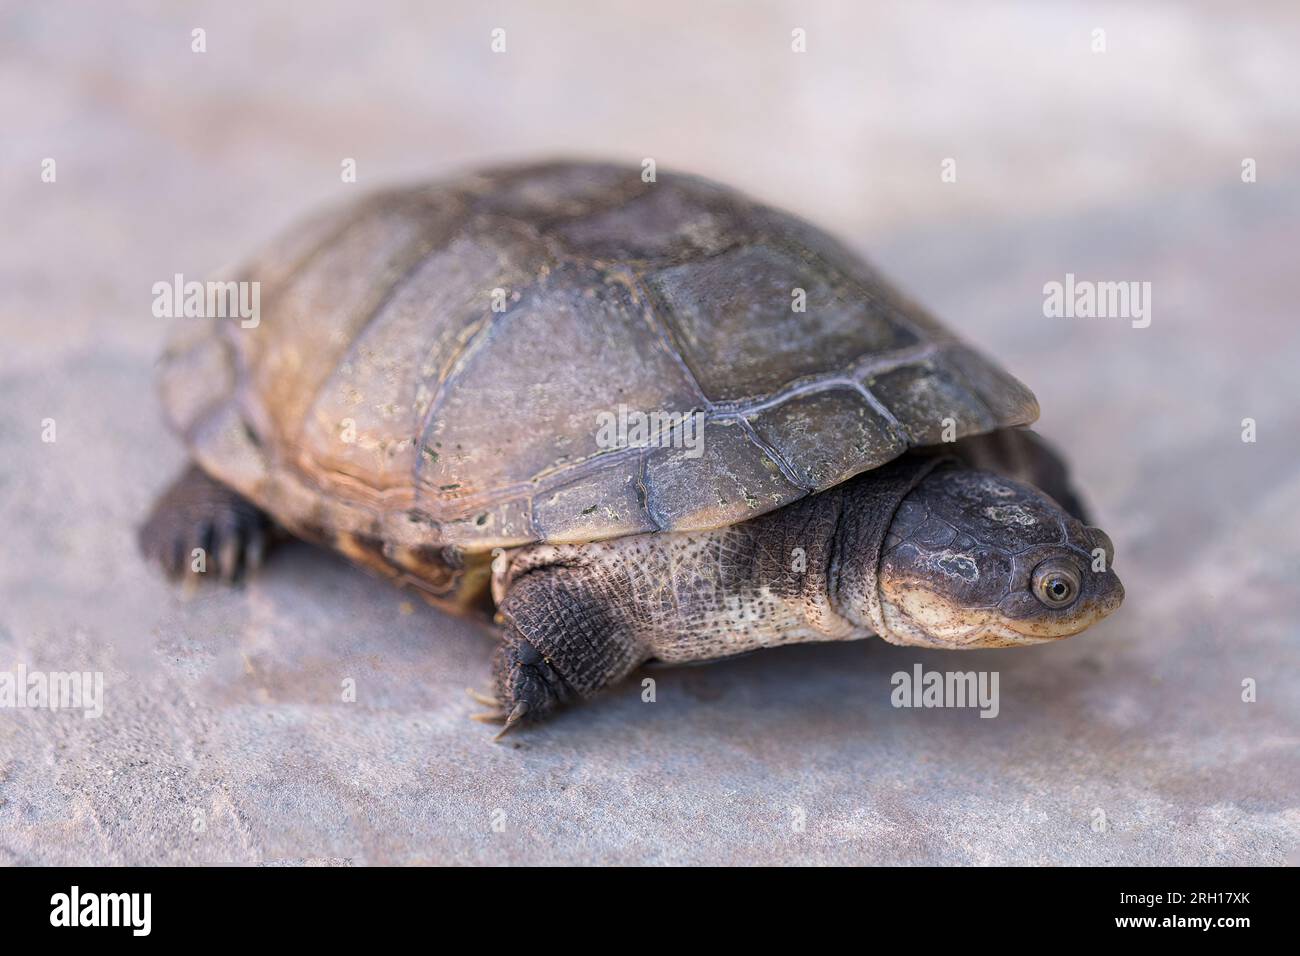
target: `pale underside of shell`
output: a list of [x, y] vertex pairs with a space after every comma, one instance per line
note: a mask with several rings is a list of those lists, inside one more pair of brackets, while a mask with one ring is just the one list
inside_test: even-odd
[[[1030, 390], [902, 297], [847, 248], [808, 224], [701, 178], [663, 174], [645, 183], [639, 170], [609, 165], [560, 163], [492, 171], [368, 196], [302, 224], [231, 278], [260, 283], [260, 313], [255, 328], [231, 318], [183, 319], [161, 366], [167, 414], [201, 465], [295, 530], [370, 536], [397, 547], [455, 546], [469, 553], [539, 541], [579, 542], [659, 530], [706, 529], [743, 521], [877, 467], [913, 447], [1034, 421], [1038, 406]], [[641, 446], [610, 441], [609, 424], [620, 419], [652, 428]]]

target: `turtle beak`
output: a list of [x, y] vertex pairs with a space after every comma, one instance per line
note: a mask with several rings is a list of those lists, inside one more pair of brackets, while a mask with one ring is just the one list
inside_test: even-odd
[[1110, 615], [1122, 605], [1125, 597], [1125, 588], [1112, 570], [1093, 575], [1093, 594], [1087, 605], [1089, 619], [1087, 625], [1089, 627]]

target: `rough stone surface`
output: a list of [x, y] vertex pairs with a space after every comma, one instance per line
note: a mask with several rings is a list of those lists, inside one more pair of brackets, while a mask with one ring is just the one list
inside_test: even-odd
[[[1300, 483], [1295, 254], [1300, 244], [1296, 10], [1280, 3], [1242, 13], [1172, 4], [1061, 6], [1027, 15], [1022, 5], [700, 6], [668, 4], [433, 6], [313, 2], [293, 15], [268, 7], [41, 4], [7, 10], [0, 35], [1, 207], [0, 266], [0, 669], [103, 670], [107, 687], [104, 717], [0, 709], [0, 863], [769, 863], [1278, 864], [1294, 859], [1300, 831]], [[166, 323], [150, 316], [152, 283], [213, 272], [313, 206], [365, 185], [437, 174], [485, 159], [558, 153], [657, 160], [728, 181], [832, 228], [1038, 392], [1045, 433], [1069, 449], [1085, 490], [1116, 545], [1128, 603], [1094, 631], [1058, 645], [957, 656], [868, 644], [781, 649], [710, 667], [655, 671], [657, 703], [642, 703], [635, 683], [503, 745], [491, 744], [462, 689], [485, 684], [491, 641], [332, 556], [291, 545], [247, 588], [178, 594], [137, 560], [132, 529], [184, 459], [162, 428], [151, 369]], [[919, 662], [929, 669], [984, 668], [1000, 672], [1001, 714], [892, 708], [890, 675]], [[1042, 284], [1065, 276], [1153, 283], [1153, 324], [1042, 317]], [[809, 53], [789, 53], [792, 24], [808, 29]], [[343, 158], [357, 158], [361, 185], [339, 183]], [[508, 54], [489, 53], [491, 27], [508, 29]], [[58, 183], [40, 183], [42, 158], [57, 158]], [[193, 27], [207, 29], [208, 53], [189, 52]], [[1096, 25], [1107, 29], [1108, 53], [1088, 52]], [[938, 181], [943, 158], [957, 159], [958, 182]], [[1259, 182], [1240, 182], [1242, 158], [1257, 160]], [[1258, 443], [1239, 440], [1245, 417], [1258, 422]], [[1243, 679], [1257, 681], [1258, 702], [1241, 702]], [[55, 419], [57, 441], [41, 442], [42, 420]]]

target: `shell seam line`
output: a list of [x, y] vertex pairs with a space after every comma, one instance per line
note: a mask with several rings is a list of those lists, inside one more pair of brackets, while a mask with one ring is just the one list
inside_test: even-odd
[[809, 486], [797, 475], [789, 461], [768, 442], [760, 436], [749, 421], [741, 417], [737, 422], [750, 441], [765, 455], [771, 459], [788, 482], [806, 493], [810, 493], [816, 490], [814, 486]]

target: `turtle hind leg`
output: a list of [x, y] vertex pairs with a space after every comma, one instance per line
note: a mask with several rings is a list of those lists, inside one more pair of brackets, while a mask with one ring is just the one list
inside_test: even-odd
[[173, 579], [196, 577], [202, 574], [229, 581], [240, 579], [259, 565], [272, 536], [273, 526], [267, 515], [241, 495], [211, 478], [198, 467], [191, 464], [158, 499], [138, 534], [138, 544], [143, 555], [160, 566]]
[[535, 723], [569, 702], [591, 697], [626, 677], [650, 656], [648, 649], [636, 641], [597, 584], [580, 569], [549, 567], [534, 570], [513, 582], [499, 609], [504, 623], [501, 643], [493, 655], [492, 668], [496, 710], [478, 717], [505, 723], [502, 734], [520, 723]]

